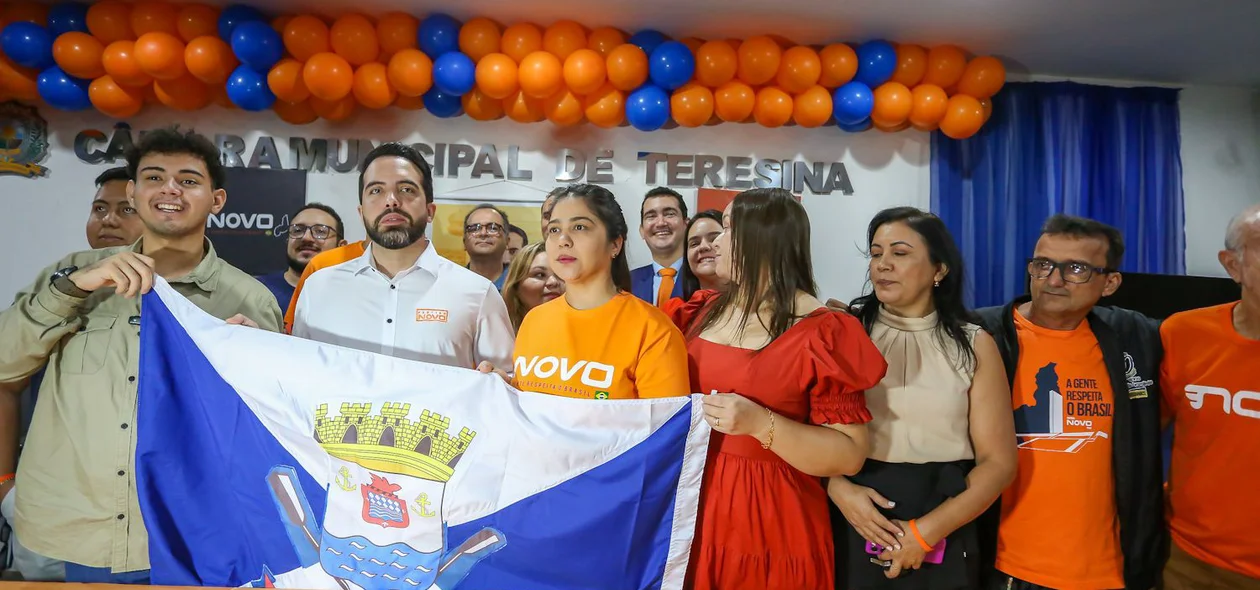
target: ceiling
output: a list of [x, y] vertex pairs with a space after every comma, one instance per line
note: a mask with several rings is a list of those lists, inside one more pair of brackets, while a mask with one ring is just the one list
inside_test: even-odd
[[[630, 32], [643, 28], [656, 28], [674, 37], [730, 38], [775, 32], [803, 45], [878, 38], [923, 44], [955, 43], [974, 53], [1000, 56], [1012, 74], [1097, 78], [1176, 84], [1212, 84], [1260, 87], [1260, 0], [582, 0], [462, 0], [458, 2], [426, 0], [375, 0], [369, 10], [376, 15], [395, 9], [421, 15], [437, 9], [461, 19], [485, 15], [505, 24], [526, 20], [542, 25], [567, 18], [589, 26], [611, 25]], [[243, 0], [277, 15], [312, 11], [331, 17], [365, 5], [347, 0]]]

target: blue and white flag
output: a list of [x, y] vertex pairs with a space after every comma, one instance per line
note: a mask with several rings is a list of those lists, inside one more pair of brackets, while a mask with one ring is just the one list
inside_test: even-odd
[[683, 583], [693, 536], [709, 432], [695, 396], [655, 400], [593, 401], [517, 392], [494, 375], [397, 359], [225, 323], [207, 315], [160, 280], [142, 302], [136, 474], [143, 521], [148, 530], [152, 582], [164, 585], [445, 590], [680, 589]]

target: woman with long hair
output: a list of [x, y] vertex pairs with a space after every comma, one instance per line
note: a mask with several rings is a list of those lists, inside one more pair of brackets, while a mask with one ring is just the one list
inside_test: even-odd
[[717, 290], [724, 282], [716, 275], [716, 251], [713, 244], [722, 231], [722, 212], [714, 209], [710, 209], [698, 213], [687, 223], [685, 251], [686, 261], [682, 269], [683, 301], [690, 300], [694, 293], [701, 290]]
[[868, 225], [869, 271], [872, 291], [849, 304], [889, 364], [887, 377], [865, 394], [873, 419], [868, 425], [871, 442], [869, 457], [859, 474], [829, 479], [828, 493], [843, 514], [836, 524], [845, 528], [836, 556], [847, 589], [958, 590], [978, 587], [979, 551], [972, 521], [988, 508], [1015, 476], [1017, 461], [1010, 392], [1003, 362], [993, 338], [973, 323], [963, 301], [964, 270], [962, 257], [946, 226], [938, 217], [911, 207], [899, 207], [879, 212]]
[[545, 242], [538, 242], [523, 247], [512, 260], [509, 265], [502, 293], [514, 331], [519, 331], [522, 321], [528, 312], [539, 305], [563, 295], [565, 287], [564, 282], [556, 276], [550, 267], [545, 248]]
[[885, 363], [859, 323], [850, 315], [828, 311], [817, 298], [810, 257], [810, 226], [805, 211], [790, 193], [781, 189], [754, 189], [739, 194], [723, 213], [723, 232], [716, 240], [716, 275], [729, 284], [718, 291], [699, 291], [675, 317], [687, 334], [692, 391], [713, 392], [704, 398], [704, 417], [713, 429], [689, 576], [694, 588], [749, 589], [833, 589], [834, 558], [827, 497], [820, 478], [857, 473], [868, 452], [865, 422], [870, 419], [862, 394], [884, 376]]
[[[564, 396], [594, 399], [689, 396], [686, 347], [680, 332], [660, 309], [633, 296], [625, 247], [628, 228], [620, 205], [609, 190], [589, 183], [568, 186], [555, 200], [546, 229], [546, 253], [551, 268], [565, 284], [565, 294], [530, 310], [520, 325], [514, 352], [514, 385], [519, 389]], [[601, 370], [571, 372], [541, 369], [540, 360], [550, 367], [556, 361], [575, 367], [582, 361]], [[503, 369], [482, 363], [481, 371], [499, 371]]]

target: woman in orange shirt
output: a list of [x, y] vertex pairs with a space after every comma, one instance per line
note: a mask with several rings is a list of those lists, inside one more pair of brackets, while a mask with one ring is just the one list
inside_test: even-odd
[[[589, 399], [616, 399], [679, 396], [690, 395], [686, 346], [679, 331], [662, 311], [630, 294], [630, 274], [624, 247], [628, 230], [622, 210], [611, 192], [597, 185], [581, 184], [569, 186], [556, 198], [546, 230], [546, 249], [551, 268], [565, 283], [565, 295], [535, 307], [522, 321], [515, 345], [513, 385], [522, 390]], [[483, 363], [481, 371], [497, 370]]]

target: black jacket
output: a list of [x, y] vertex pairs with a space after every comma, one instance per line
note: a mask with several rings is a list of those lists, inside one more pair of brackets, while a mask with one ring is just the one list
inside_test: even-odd
[[[1163, 353], [1159, 332], [1159, 322], [1134, 311], [1109, 307], [1096, 307], [1088, 317], [1088, 322], [1100, 345], [1114, 394], [1114, 413], [1112, 437], [1115, 490], [1125, 585], [1128, 590], [1146, 590], [1157, 587], [1168, 554], [1169, 540], [1164, 514], [1159, 385], [1158, 376]], [[1026, 296], [1003, 307], [984, 308], [977, 311], [982, 326], [993, 335], [1003, 358], [1008, 378], [1014, 380], [1019, 357], [1019, 348], [1013, 314], [1016, 306], [1028, 300]], [[992, 573], [997, 542], [997, 527], [1000, 517], [1000, 499], [980, 520], [982, 561]]]

